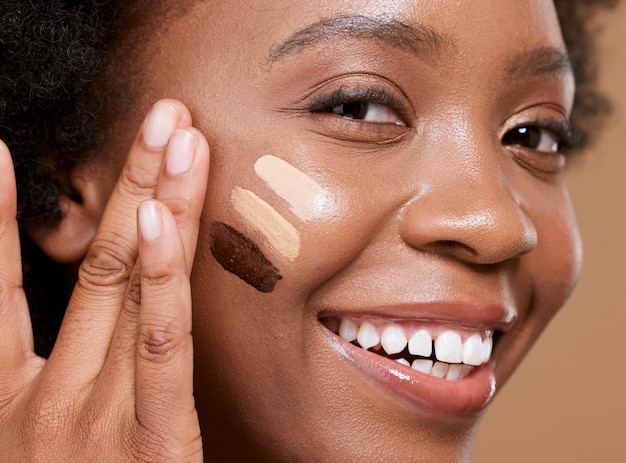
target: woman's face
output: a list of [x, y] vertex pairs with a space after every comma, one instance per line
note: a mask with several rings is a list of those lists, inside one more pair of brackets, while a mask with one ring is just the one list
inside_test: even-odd
[[[189, 8], [168, 12], [155, 24], [127, 35], [141, 35], [139, 50], [122, 58], [117, 78], [136, 87], [130, 117], [138, 117], [155, 99], [174, 96], [188, 105], [211, 147], [211, 175], [193, 277], [196, 396], [207, 454], [248, 454], [289, 461], [453, 461], [467, 457], [474, 424], [498, 387], [504, 383], [573, 288], [580, 265], [580, 240], [562, 176], [574, 84], [552, 2], [540, 0], [460, 1], [354, 0], [350, 1], [232, 0], [195, 3]], [[126, 118], [112, 125], [112, 139], [123, 140], [133, 136]]]

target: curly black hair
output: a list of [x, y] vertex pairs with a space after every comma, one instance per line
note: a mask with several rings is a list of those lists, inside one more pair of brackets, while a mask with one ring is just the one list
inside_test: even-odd
[[[132, 9], [133, 1], [95, 0], [82, 1], [60, 0], [2, 0], [0, 7], [0, 136], [10, 148], [15, 165], [18, 191], [18, 219], [22, 229], [54, 226], [63, 217], [59, 202], [62, 195], [74, 195], [65, 176], [73, 166], [97, 154], [101, 137], [98, 121], [99, 102], [88, 88], [102, 67], [108, 46], [119, 29], [119, 18]], [[576, 98], [572, 121], [579, 134], [579, 148], [586, 146], [609, 111], [609, 105], [596, 89], [597, 67], [594, 61], [594, 15], [600, 9], [613, 7], [619, 0], [555, 0], [564, 38], [572, 61], [577, 82]], [[26, 234], [22, 232], [23, 245], [25, 285], [29, 299], [38, 354], [47, 355], [50, 351], [66, 304], [67, 293], [58, 289], [65, 287], [63, 272], [41, 254]]]
[[38, 352], [47, 356], [54, 341], [67, 299], [62, 268], [46, 258], [22, 230], [28, 227], [52, 227], [63, 217], [59, 202], [62, 195], [74, 195], [62, 173], [68, 173], [72, 166], [87, 159], [97, 151], [99, 136], [98, 118], [93, 104], [89, 103], [87, 88], [101, 68], [106, 44], [105, 24], [111, 12], [111, 3], [102, 0], [80, 1], [56, 0], [1, 0], [0, 5], [0, 136], [10, 148], [15, 168], [18, 193], [18, 219], [22, 232], [24, 284], [28, 296]]

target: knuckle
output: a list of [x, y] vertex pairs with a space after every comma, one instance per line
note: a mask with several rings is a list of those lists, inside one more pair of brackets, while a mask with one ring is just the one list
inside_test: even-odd
[[141, 305], [141, 275], [138, 273], [134, 273], [131, 277], [129, 286], [127, 294], [127, 299], [130, 304], [137, 307]]
[[131, 252], [129, 252], [130, 245], [118, 236], [110, 239], [96, 238], [89, 251], [79, 270], [79, 283], [89, 286], [103, 286], [116, 285], [125, 282], [132, 267]]
[[189, 221], [192, 216], [193, 207], [192, 206], [192, 202], [189, 198], [182, 196], [176, 196], [178, 197], [165, 198], [162, 202], [166, 205], [173, 215], [177, 221]]
[[182, 286], [187, 278], [185, 268], [181, 265], [166, 260], [149, 263], [149, 265], [144, 264], [142, 268], [142, 284], [147, 287], [156, 288], [162, 288], [163, 291], [170, 292]]
[[150, 171], [140, 164], [130, 163], [125, 166], [120, 176], [118, 183], [118, 187], [122, 192], [130, 194], [131, 196], [146, 197], [151, 197], [153, 194], [156, 186], [157, 174]]
[[169, 360], [187, 341], [191, 334], [182, 332], [178, 323], [174, 320], [168, 320], [158, 323], [154, 323], [141, 325], [139, 332], [139, 342], [138, 355], [145, 360], [155, 363], [163, 363]]

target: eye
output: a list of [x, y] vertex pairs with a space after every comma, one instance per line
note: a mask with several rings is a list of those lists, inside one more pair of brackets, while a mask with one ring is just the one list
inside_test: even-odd
[[393, 109], [383, 104], [361, 101], [348, 102], [333, 106], [326, 111], [345, 118], [359, 120], [366, 122], [379, 123], [389, 123], [401, 126], [406, 126]]
[[558, 174], [562, 172], [566, 164], [570, 150], [576, 145], [577, 137], [567, 118], [559, 119], [554, 119], [550, 117], [534, 118], [530, 120], [522, 121], [515, 127], [511, 128], [502, 136], [501, 143], [509, 148], [517, 161], [526, 168], [538, 174]]
[[365, 74], [339, 76], [323, 83], [315, 89], [313, 94], [306, 99], [302, 108], [304, 113], [311, 116], [311, 130], [336, 140], [386, 146], [400, 142], [413, 132], [411, 124], [416, 118], [413, 107], [403, 91], [392, 82], [380, 76]]
[[395, 92], [390, 93], [385, 89], [374, 87], [364, 87], [358, 86], [352, 87], [342, 86], [328, 94], [323, 94], [312, 101], [309, 110], [315, 113], [327, 113], [358, 122], [363, 122], [373, 124], [391, 124], [402, 127], [408, 127], [405, 120], [406, 116], [403, 106]]
[[558, 153], [562, 150], [561, 141], [562, 137], [551, 130], [537, 127], [517, 127], [506, 133], [502, 139], [503, 145], [516, 145], [534, 150], [539, 152], [550, 153]]

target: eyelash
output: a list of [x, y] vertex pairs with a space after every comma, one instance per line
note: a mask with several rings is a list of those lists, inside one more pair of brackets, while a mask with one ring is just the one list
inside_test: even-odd
[[569, 120], [563, 120], [559, 121], [548, 118], [539, 118], [527, 123], [519, 124], [507, 131], [503, 138], [503, 142], [505, 137], [513, 131], [525, 128], [544, 130], [551, 132], [556, 137], [558, 145], [557, 153], [566, 155], [568, 154], [577, 148], [580, 142], [580, 137], [576, 130], [573, 128]]
[[[353, 103], [361, 103], [376, 104], [388, 107], [395, 112], [405, 125], [409, 127], [406, 111], [396, 98], [383, 89], [367, 87], [360, 87], [348, 88], [342, 87], [330, 93], [315, 97], [309, 104], [309, 111], [316, 113], [332, 113], [332, 109], [338, 106]], [[355, 122], [372, 124], [373, 123], [357, 120], [352, 120]]]
[[[317, 96], [308, 103], [308, 110], [312, 113], [333, 113], [333, 109], [339, 106], [354, 103], [360, 103], [375, 104], [387, 107], [397, 114], [398, 118], [403, 122], [405, 128], [411, 130], [411, 126], [408, 122], [411, 118], [405, 106], [393, 95], [382, 88], [370, 87], [341, 87], [331, 92]], [[558, 146], [556, 153], [567, 155], [578, 148], [580, 141], [580, 135], [572, 126], [569, 120], [557, 120], [550, 118], [538, 118], [525, 123], [521, 123], [508, 130], [503, 138], [512, 131], [524, 128], [543, 130], [548, 131], [555, 136]], [[377, 123], [356, 119], [346, 119], [352, 124], [367, 124], [369, 128], [388, 125], [383, 123]], [[532, 149], [526, 147], [521, 148]]]

